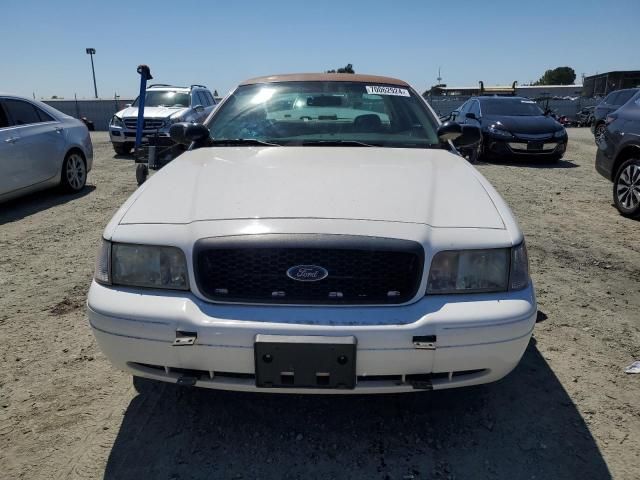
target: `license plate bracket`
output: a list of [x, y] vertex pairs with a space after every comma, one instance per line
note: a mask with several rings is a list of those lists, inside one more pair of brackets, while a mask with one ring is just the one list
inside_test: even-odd
[[543, 146], [544, 144], [543, 142], [539, 142], [531, 141], [533, 142], [529, 142], [527, 148], [529, 150], [534, 150], [536, 151], [543, 150]]
[[356, 338], [352, 336], [342, 337], [308, 336], [257, 335], [254, 345], [256, 384], [257, 388], [303, 388], [326, 389], [354, 389], [356, 382]]

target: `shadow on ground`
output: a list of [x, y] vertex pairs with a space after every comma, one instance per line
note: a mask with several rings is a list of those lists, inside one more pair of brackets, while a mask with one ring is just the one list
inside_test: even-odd
[[504, 165], [528, 168], [543, 169], [562, 169], [577, 168], [581, 166], [571, 161], [561, 159], [555, 162], [542, 160], [538, 161], [532, 161], [512, 159], [502, 159], [498, 160], [489, 160], [476, 163], [486, 165], [490, 164], [499, 165]]
[[87, 185], [79, 192], [74, 194], [70, 194], [63, 192], [58, 188], [54, 188], [38, 192], [14, 199], [0, 205], [0, 225], [16, 221], [37, 213], [62, 204], [76, 200], [92, 193], [97, 188], [93, 185]]
[[609, 479], [610, 474], [598, 448], [579, 412], [535, 346], [533, 339], [519, 367], [503, 381], [486, 386], [457, 390], [386, 396], [311, 396], [243, 394], [184, 388], [137, 379], [134, 383], [139, 393], [128, 407], [107, 464], [105, 479], [171, 478], [175, 479], [234, 478], [239, 479], [324, 478], [401, 479], [420, 478]]

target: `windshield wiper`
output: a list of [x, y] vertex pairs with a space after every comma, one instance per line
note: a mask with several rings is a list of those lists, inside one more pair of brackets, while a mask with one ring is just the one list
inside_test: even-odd
[[256, 139], [248, 139], [238, 138], [236, 139], [213, 139], [210, 141], [210, 145], [215, 146], [219, 145], [236, 146], [282, 146], [279, 144]]
[[371, 147], [380, 146], [354, 140], [306, 140], [301, 143], [302, 146], [348, 146]]

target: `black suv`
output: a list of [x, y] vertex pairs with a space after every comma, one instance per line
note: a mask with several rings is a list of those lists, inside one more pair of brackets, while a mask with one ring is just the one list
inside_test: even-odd
[[591, 128], [595, 138], [596, 144], [599, 144], [602, 139], [606, 125], [606, 118], [608, 114], [618, 109], [630, 100], [640, 89], [640, 88], [632, 88], [630, 89], [626, 89], [614, 91], [608, 94], [595, 108], [593, 121]]
[[637, 89], [636, 94], [623, 106], [607, 116], [605, 120], [605, 128], [598, 147], [595, 166], [597, 171], [606, 178], [613, 181], [613, 197], [615, 205], [624, 216], [640, 218], [640, 89]]

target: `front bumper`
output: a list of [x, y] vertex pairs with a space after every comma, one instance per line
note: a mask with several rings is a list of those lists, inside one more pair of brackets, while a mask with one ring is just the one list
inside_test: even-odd
[[560, 157], [564, 155], [569, 137], [533, 139], [518, 137], [506, 138], [495, 136], [483, 131], [483, 140], [485, 152], [491, 156], [498, 157], [515, 157], [532, 159], [554, 157]]
[[[142, 135], [143, 141], [160, 146], [171, 146], [175, 144], [171, 139], [169, 133], [169, 127], [157, 130], [143, 130]], [[134, 143], [136, 138], [136, 130], [118, 127], [110, 125], [109, 130], [110, 141], [113, 143]]]
[[[88, 315], [90, 324], [102, 351], [116, 367], [138, 376], [179, 383], [187, 376], [196, 386], [228, 390], [292, 393], [377, 393], [414, 391], [417, 387], [439, 389], [466, 386], [496, 381], [508, 374], [518, 363], [528, 343], [534, 327], [537, 309], [533, 287], [507, 294], [458, 295], [426, 297], [411, 305], [388, 307], [322, 307], [222, 305], [204, 302], [188, 292], [156, 292], [104, 286], [93, 282], [88, 296]], [[352, 390], [256, 388], [255, 383], [254, 344], [257, 334], [282, 335], [356, 336], [357, 341], [356, 388]], [[197, 332], [197, 339], [193, 345], [173, 346], [177, 331]], [[434, 337], [434, 342], [426, 348], [415, 344], [415, 337]], [[410, 379], [419, 377], [422, 381], [418, 384]]]

